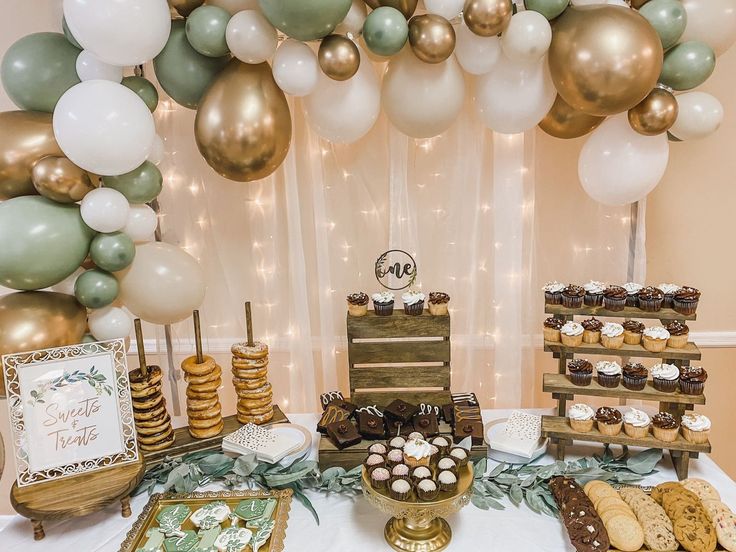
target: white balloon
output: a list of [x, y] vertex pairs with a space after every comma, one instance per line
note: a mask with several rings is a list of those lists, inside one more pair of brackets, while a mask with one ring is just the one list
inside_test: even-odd
[[107, 233], [119, 231], [125, 227], [128, 220], [130, 206], [125, 196], [116, 190], [102, 187], [87, 193], [81, 202], [80, 211], [81, 216], [86, 225], [98, 232]]
[[352, 0], [351, 6], [347, 14], [341, 23], [340, 22], [332, 33], [346, 35], [350, 33], [355, 37], [361, 34], [364, 22], [367, 16], [367, 8], [365, 2], [362, 0]]
[[155, 239], [154, 234], [158, 224], [158, 218], [154, 210], [147, 205], [143, 204], [130, 205], [126, 223], [122, 230], [126, 234], [136, 243], [151, 241]]
[[476, 91], [476, 105], [485, 125], [498, 133], [513, 134], [530, 130], [540, 122], [550, 110], [556, 98], [556, 91], [550, 75], [546, 57], [536, 62], [528, 63], [519, 63], [502, 56], [497, 66], [492, 72], [478, 77]]
[[455, 55], [462, 68], [468, 73], [476, 75], [481, 75], [492, 71], [498, 62], [502, 53], [501, 40], [498, 36], [482, 37], [472, 32], [463, 21], [459, 24], [454, 26], [456, 33], [456, 40]]
[[100, 341], [125, 338], [129, 336], [133, 329], [133, 322], [130, 316], [122, 309], [118, 307], [109, 306], [100, 309], [92, 310], [88, 316], [88, 323], [90, 331], [95, 338]]
[[464, 0], [424, 0], [424, 4], [427, 12], [442, 16], [446, 19], [451, 20], [458, 16], [463, 9], [464, 5]]
[[110, 176], [125, 174], [140, 166], [149, 155], [155, 135], [154, 118], [143, 100], [130, 89], [120, 84], [102, 80], [93, 80], [77, 84], [64, 93], [57, 104], [53, 114], [53, 130], [59, 146], [67, 157], [76, 165], [97, 175]]
[[549, 21], [541, 13], [530, 10], [525, 10], [514, 15], [501, 38], [501, 42], [505, 56], [513, 61], [520, 62], [534, 62], [539, 60], [549, 49], [552, 37], [552, 31]]
[[395, 127], [405, 134], [415, 138], [429, 138], [440, 134], [449, 128], [455, 120], [463, 105], [465, 96], [465, 86], [463, 73], [453, 54], [442, 63], [432, 64], [424, 63], [415, 56], [409, 47], [405, 49], [389, 61], [384, 76], [382, 90], [382, 104], [388, 117]]
[[276, 29], [272, 26], [261, 12], [253, 10], [245, 10], [235, 14], [228, 23], [226, 31], [226, 41], [231, 53], [241, 61], [252, 64], [262, 63], [272, 57], [276, 49], [278, 42]]
[[274, 56], [272, 69], [274, 78], [279, 87], [286, 93], [295, 96], [304, 96], [312, 93], [317, 85], [319, 70], [317, 58], [313, 50], [306, 44], [293, 39], [288, 39], [279, 46]]
[[374, 125], [380, 112], [380, 89], [378, 79], [364, 50], [358, 46], [361, 57], [360, 65], [357, 73], [350, 79], [343, 81], [336, 81], [319, 72], [317, 85], [313, 93], [307, 96], [304, 101], [305, 112], [310, 125], [322, 137], [336, 143], [352, 143], [364, 136]]
[[128, 66], [141, 64], [154, 58], [163, 48], [169, 37], [171, 22], [169, 7], [166, 0], [63, 0], [64, 16], [70, 31], [83, 48], [92, 52], [102, 61], [115, 66]]
[[258, 10], [260, 9], [258, 0], [208, 0], [206, 4], [217, 6], [222, 8], [229, 12], [232, 15], [244, 10]]
[[572, 0], [572, 5], [575, 6], [598, 5], [602, 4], [622, 6], [624, 7], [631, 8], [625, 0]]
[[95, 54], [87, 50], [83, 50], [78, 56], [76, 60], [76, 71], [81, 81], [94, 80], [106, 80], [118, 83], [122, 82], [123, 74], [123, 67], [111, 65], [101, 61]]
[[69, 276], [60, 282], [52, 286], [51, 285], [51, 290], [56, 292], [65, 294], [70, 295], [75, 295], [74, 288], [77, 278], [87, 270], [81, 267], [74, 272]]
[[147, 159], [149, 161], [155, 165], [159, 165], [164, 159], [165, 155], [165, 145], [163, 140], [157, 133], [153, 140], [150, 152]]
[[627, 112], [607, 119], [588, 138], [581, 151], [578, 169], [580, 180], [585, 191], [595, 200], [603, 204], [616, 206], [627, 204], [641, 200], [655, 188], [665, 173], [669, 156], [669, 144], [666, 134], [655, 136], [644, 136], [633, 130], [628, 121]]
[[720, 101], [708, 93], [697, 91], [691, 91], [676, 96], [679, 108], [678, 117], [669, 132], [676, 138], [683, 141], [700, 139], [708, 136], [716, 131], [722, 123], [724, 115], [724, 110]]
[[736, 0], [681, 0], [687, 15], [687, 25], [679, 42], [683, 42], [696, 40], [701, 41], [711, 46], [717, 55], [724, 53], [736, 42]]

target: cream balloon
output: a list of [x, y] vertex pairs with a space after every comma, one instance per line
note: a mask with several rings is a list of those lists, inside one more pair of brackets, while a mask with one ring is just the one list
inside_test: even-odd
[[152, 147], [147, 159], [149, 161], [155, 165], [159, 165], [163, 161], [165, 157], [165, 145], [163, 140], [160, 135], [156, 134], [152, 143]]
[[552, 37], [552, 31], [549, 21], [540, 13], [532, 10], [520, 11], [513, 16], [507, 28], [500, 39], [505, 56], [513, 61], [522, 63], [538, 61], [549, 49]]
[[304, 96], [312, 93], [317, 85], [318, 77], [320, 73], [317, 58], [313, 50], [305, 43], [292, 39], [288, 39], [279, 46], [273, 59], [273, 73], [276, 83], [285, 93], [295, 96]]
[[98, 232], [108, 233], [118, 231], [124, 228], [128, 220], [129, 210], [129, 203], [123, 194], [111, 188], [98, 188], [86, 194], [81, 203], [80, 210], [81, 216], [86, 225]]
[[484, 124], [494, 131], [506, 134], [516, 134], [530, 129], [542, 121], [553, 105], [556, 97], [556, 91], [550, 75], [546, 58], [532, 63], [519, 63], [502, 56], [496, 68], [491, 72], [478, 78], [477, 82], [475, 102]]
[[356, 37], [361, 34], [364, 22], [367, 16], [367, 8], [365, 2], [362, 0], [352, 0], [351, 6], [347, 14], [341, 23], [337, 25], [337, 26], [333, 32], [335, 34], [347, 35], [349, 33]]
[[222, 8], [229, 12], [232, 15], [245, 10], [260, 10], [258, 0], [207, 0], [206, 4], [217, 6]]
[[425, 7], [428, 13], [439, 15], [446, 19], [451, 20], [459, 16], [459, 15], [463, 9], [465, 1], [463, 0], [424, 0]]
[[501, 40], [498, 36], [484, 37], [477, 35], [470, 30], [463, 21], [459, 24], [454, 26], [456, 33], [456, 40], [455, 55], [462, 68], [468, 73], [476, 75], [481, 75], [490, 72], [495, 66], [499, 60], [502, 52], [501, 45]]
[[204, 298], [206, 289], [204, 273], [199, 263], [183, 249], [163, 242], [151, 242], [137, 246], [134, 260], [128, 268], [116, 274], [120, 284], [120, 300], [136, 317], [155, 324], [172, 324], [191, 316], [192, 311], [200, 306]]
[[154, 210], [150, 206], [143, 204], [130, 206], [126, 223], [122, 230], [122, 232], [129, 236], [134, 242], [139, 243], [149, 241], [153, 241], [155, 231], [158, 225], [158, 218]]
[[710, 94], [698, 91], [693, 91], [677, 95], [676, 99], [679, 107], [677, 118], [669, 133], [680, 141], [703, 139], [718, 130], [723, 120], [724, 110], [720, 101]]
[[666, 134], [654, 136], [645, 136], [632, 129], [628, 121], [627, 112], [609, 118], [591, 134], [584, 145], [580, 154], [578, 169], [580, 181], [587, 194], [600, 203], [613, 206], [629, 204], [641, 200], [654, 189], [664, 175], [669, 160], [669, 145]]
[[364, 50], [359, 47], [361, 59], [358, 71], [351, 79], [344, 81], [335, 81], [320, 72], [315, 90], [305, 98], [304, 107], [309, 124], [322, 137], [335, 143], [352, 143], [364, 136], [374, 125], [380, 112], [381, 102], [380, 89], [378, 79]]
[[117, 339], [123, 339], [129, 336], [133, 329], [133, 319], [121, 308], [113, 306], [108, 306], [103, 308], [92, 310], [88, 316], [88, 321], [89, 329], [92, 334], [97, 340], [102, 341]]
[[76, 60], [76, 71], [81, 81], [94, 80], [106, 80], [118, 83], [122, 82], [123, 74], [123, 67], [111, 65], [102, 61], [93, 53], [87, 50], [83, 50], [78, 56]]
[[228, 47], [233, 55], [243, 62], [253, 64], [261, 63], [271, 58], [276, 50], [278, 42], [276, 30], [267, 20], [260, 11], [246, 10], [235, 14], [228, 23], [226, 31], [226, 39]]
[[441, 134], [452, 125], [463, 106], [465, 94], [465, 86], [463, 74], [454, 55], [440, 63], [430, 64], [420, 61], [408, 46], [389, 61], [385, 71], [382, 89], [382, 104], [389, 119], [396, 128], [407, 135], [416, 138], [429, 138]]
[[736, 0], [681, 0], [687, 15], [687, 24], [684, 32], [679, 42], [698, 41], [706, 43], [715, 51], [716, 55], [721, 55], [731, 47], [736, 40]]

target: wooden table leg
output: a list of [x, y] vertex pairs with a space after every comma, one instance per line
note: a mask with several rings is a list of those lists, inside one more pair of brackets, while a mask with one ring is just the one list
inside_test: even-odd
[[130, 496], [127, 496], [121, 499], [121, 513], [123, 518], [129, 518], [132, 514], [130, 503]]
[[670, 450], [670, 455], [679, 480], [682, 481], [688, 477], [690, 453], [687, 451], [674, 451]]
[[38, 541], [43, 539], [45, 536], [45, 534], [41, 520], [30, 519], [33, 528], [34, 540]]

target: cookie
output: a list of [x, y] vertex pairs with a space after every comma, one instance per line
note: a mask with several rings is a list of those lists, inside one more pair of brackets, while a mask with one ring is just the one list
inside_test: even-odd
[[[586, 485], [584, 489], [585, 493], [594, 504], [599, 500], [606, 497], [619, 497], [618, 493], [608, 483], [601, 481], [593, 481]], [[591, 483], [596, 483], [593, 485], [589, 484]]]
[[730, 552], [736, 552], [736, 517], [729, 509], [724, 509], [717, 512], [712, 518], [716, 533], [718, 543], [726, 550]]
[[612, 547], [616, 548], [622, 552], [638, 552], [642, 547], [644, 543], [644, 534], [639, 522], [624, 514], [619, 514], [611, 518], [604, 524], [609, 537]]
[[632, 488], [625, 488], [620, 491], [621, 497], [631, 508], [636, 515], [644, 534], [644, 542], [649, 549], [665, 552], [678, 550], [679, 546], [673, 532], [672, 524], [662, 507], [640, 489]]
[[731, 512], [730, 508], [724, 503], [719, 500], [706, 500], [702, 502], [704, 507], [711, 520], [715, 517], [716, 514], [722, 511]]
[[210, 382], [220, 378], [222, 372], [220, 367], [216, 365], [215, 368], [208, 373], [200, 375], [193, 375], [185, 374], [184, 379], [190, 384], [198, 384]]
[[673, 520], [674, 535], [686, 551], [691, 552], [714, 552], [717, 540], [714, 527], [709, 522], [703, 523], [681, 517]]
[[658, 485], [652, 490], [651, 494], [651, 498], [655, 500], [658, 503], [662, 504], [662, 496], [667, 493], [673, 490], [683, 488], [680, 484], [676, 482], [667, 482]]
[[192, 356], [185, 358], [181, 365], [182, 370], [187, 374], [197, 376], [208, 374], [215, 368], [216, 364], [215, 360], [211, 357], [203, 354], [203, 363], [199, 364], [198, 365], [196, 356]]
[[704, 480], [695, 478], [689, 478], [680, 482], [683, 487], [697, 495], [701, 501], [708, 500], [713, 500], [720, 501], [721, 499], [720, 495], [713, 485]]
[[255, 341], [252, 346], [245, 343], [237, 343], [232, 346], [231, 349], [233, 356], [243, 359], [260, 359], [266, 357], [268, 354], [268, 347], [264, 342]]

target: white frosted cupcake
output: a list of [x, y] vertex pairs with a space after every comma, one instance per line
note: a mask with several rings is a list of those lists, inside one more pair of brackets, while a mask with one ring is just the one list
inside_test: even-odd
[[624, 329], [622, 325], [617, 323], [606, 323], [601, 330], [601, 344], [605, 347], [611, 349], [618, 349], [622, 347], [624, 342]]
[[406, 442], [403, 449], [403, 455], [404, 461], [409, 467], [413, 468], [419, 466], [429, 466], [432, 449], [430, 443], [422, 439], [413, 439]]
[[627, 282], [621, 286], [627, 291], [626, 306], [633, 307], [638, 307], [638, 293], [644, 286], [640, 284], [633, 282]]
[[661, 363], [651, 367], [650, 372], [653, 378], [653, 385], [656, 390], [664, 392], [673, 392], [677, 389], [680, 373], [679, 369], [676, 365], [665, 363]]
[[700, 414], [690, 413], [682, 416], [681, 423], [682, 433], [685, 439], [691, 443], [702, 444], [706, 443], [709, 439], [711, 426], [711, 422], [709, 418]]
[[425, 296], [423, 293], [416, 291], [408, 291], [402, 295], [402, 299], [404, 306], [404, 312], [409, 315], [421, 315], [424, 308]]
[[645, 329], [642, 336], [642, 346], [648, 351], [656, 353], [660, 353], [664, 351], [666, 347], [668, 339], [670, 338], [669, 332], [663, 326], [653, 326]]
[[656, 286], [664, 295], [662, 306], [664, 308], [672, 308], [674, 295], [681, 289], [681, 286], [671, 283], [662, 283]]
[[596, 363], [597, 380], [600, 385], [607, 388], [614, 388], [618, 386], [620, 382], [622, 373], [622, 368], [620, 364], [614, 361], [607, 361], [603, 360]]
[[555, 305], [562, 303], [562, 291], [566, 286], [566, 284], [555, 281], [545, 283], [542, 289], [544, 293], [545, 297], [545, 303]]
[[625, 433], [632, 438], [645, 438], [648, 434], [651, 421], [650, 417], [644, 412], [634, 408], [632, 408], [623, 415], [624, 427]]
[[582, 286], [585, 290], [584, 305], [593, 307], [602, 305], [603, 301], [603, 294], [607, 286], [602, 282], [592, 280]]
[[562, 344], [567, 347], [577, 347], [582, 344], [584, 329], [582, 325], [571, 321], [564, 324], [560, 330]]
[[394, 304], [394, 294], [390, 292], [384, 291], [385, 292], [375, 293], [371, 297], [373, 302], [375, 315], [386, 316], [393, 314]]
[[588, 432], [592, 430], [594, 422], [595, 411], [588, 404], [578, 403], [571, 406], [568, 411], [568, 419], [569, 417], [571, 427], [576, 431], [583, 432]]

